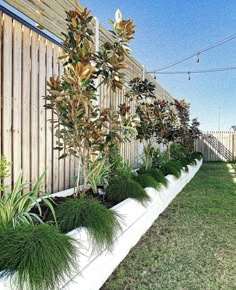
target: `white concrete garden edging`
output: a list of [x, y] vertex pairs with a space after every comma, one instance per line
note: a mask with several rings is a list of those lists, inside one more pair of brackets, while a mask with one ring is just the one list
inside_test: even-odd
[[[194, 176], [201, 166], [202, 164], [202, 160], [197, 162], [197, 165], [189, 166], [189, 172], [182, 172], [181, 176], [178, 179], [171, 175], [167, 175], [168, 183], [167, 187], [162, 186], [158, 191], [152, 188], [147, 188], [145, 189], [150, 197], [150, 201], [145, 206], [134, 200], [129, 198], [113, 207], [113, 208], [118, 214], [122, 216], [122, 229], [114, 242], [114, 246], [111, 252], [106, 249], [102, 250], [98, 253], [92, 251], [92, 246], [86, 231], [83, 227], [75, 230], [67, 234], [78, 240], [82, 246], [79, 250], [79, 263], [77, 271], [67, 282], [62, 285], [60, 289], [67, 290], [76, 290], [80, 289], [85, 290], [96, 290], [100, 288], [119, 264], [127, 255], [132, 247], [135, 245], [151, 226], [158, 217], [168, 206], [175, 197]], [[15, 289], [10, 287], [8, 279], [0, 282], [0, 289], [3, 290]], [[73, 193], [73, 189], [55, 194], [52, 196], [65, 196]]]

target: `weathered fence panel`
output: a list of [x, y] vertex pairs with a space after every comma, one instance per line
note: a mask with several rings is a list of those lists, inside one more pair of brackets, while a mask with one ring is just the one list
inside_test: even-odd
[[[73, 186], [73, 177], [76, 173], [76, 163], [74, 157], [68, 158], [64, 160], [58, 160], [59, 152], [52, 150], [56, 143], [56, 137], [54, 137], [54, 128], [47, 120], [55, 118], [50, 110], [46, 111], [44, 107], [45, 101], [42, 96], [45, 96], [47, 91], [46, 82], [51, 75], [61, 75], [63, 72], [63, 66], [57, 62], [57, 57], [59, 56], [61, 48], [33, 30], [12, 18], [4, 13], [0, 12], [0, 54], [0, 90], [1, 94], [0, 109], [0, 140], [1, 138], [0, 154], [4, 154], [9, 161], [13, 163], [11, 176], [4, 181], [11, 189], [21, 169], [23, 172], [23, 177], [26, 182], [34, 183], [46, 168], [47, 172], [42, 185], [42, 190], [46, 190], [50, 193], [66, 189]], [[125, 87], [115, 94], [105, 86], [99, 86], [100, 106], [117, 108], [118, 104], [127, 102], [124, 96], [127, 88]], [[121, 145], [121, 152], [124, 158], [128, 160], [135, 168], [138, 165], [139, 143], [133, 140], [132, 142]], [[130, 56], [127, 60], [128, 67], [125, 71], [129, 79], [143, 75], [143, 66], [136, 60]], [[157, 94], [160, 98], [171, 99], [170, 94], [157, 83]], [[111, 40], [107, 31], [100, 26], [100, 39], [101, 43], [107, 39]], [[55, 24], [51, 24], [57, 31], [57, 36], [62, 24], [63, 9], [60, 9], [60, 21]], [[72, 10], [76, 2], [60, 0], [61, 1], [52, 1], [61, 6], [67, 3]], [[7, 1], [19, 5], [20, 10], [24, 10], [23, 1]], [[51, 7], [38, 2], [39, 8], [49, 9]], [[149, 74], [145, 73], [145, 77], [154, 82], [156, 82]], [[28, 6], [25, 12], [33, 13], [33, 9]], [[134, 106], [130, 109], [134, 112]], [[30, 0], [26, 3], [32, 4]], [[45, 21], [44, 24], [50, 23]]]
[[203, 132], [201, 137], [196, 141], [195, 146], [196, 150], [202, 152], [204, 157], [205, 162], [206, 161], [235, 161], [236, 159], [236, 132], [226, 131], [206, 131], [208, 132]]

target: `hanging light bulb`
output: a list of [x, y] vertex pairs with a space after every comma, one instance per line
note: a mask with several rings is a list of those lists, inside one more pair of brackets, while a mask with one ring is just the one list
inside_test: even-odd
[[200, 61], [199, 57], [200, 53], [198, 51], [196, 55], [197, 56], [196, 63], [199, 63]]
[[188, 74], [188, 80], [191, 80], [190, 73], [189, 71]]

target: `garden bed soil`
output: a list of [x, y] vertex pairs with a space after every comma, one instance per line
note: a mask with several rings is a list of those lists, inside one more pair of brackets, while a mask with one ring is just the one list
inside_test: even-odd
[[[33, 207], [30, 212], [36, 214], [40, 216], [44, 222], [48, 222], [52, 220], [52, 215], [50, 210], [46, 203], [42, 200], [41, 202], [40, 200], [40, 205], [42, 213], [41, 217], [38, 209], [36, 205]], [[86, 196], [85, 198], [98, 201], [100, 203], [104, 206], [109, 209], [116, 205], [118, 203], [108, 200], [106, 196], [94, 195], [91, 189], [90, 189], [86, 192]], [[68, 200], [80, 198], [81, 197], [77, 196], [73, 193], [67, 196], [54, 196], [50, 197], [50, 201], [54, 209], [55, 209], [61, 204], [67, 201]]]

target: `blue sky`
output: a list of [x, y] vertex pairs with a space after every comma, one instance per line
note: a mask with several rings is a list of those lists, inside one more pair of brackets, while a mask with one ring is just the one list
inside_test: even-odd
[[[172, 63], [231, 35], [236, 33], [236, 0], [230, 0], [149, 0], [145, 1], [129, 0], [119, 0], [121, 1], [109, 0], [98, 1], [90, 0], [81, 0], [80, 2], [83, 6], [88, 7], [93, 15], [98, 17], [100, 22], [108, 29], [107, 18], [114, 18], [114, 12], [118, 7], [122, 12], [124, 19], [132, 18], [136, 26], [136, 31], [135, 38], [131, 45], [133, 56], [139, 60], [139, 62], [145, 65], [147, 71], [152, 71], [170, 63]], [[191, 115], [200, 119], [202, 130], [218, 130], [219, 124], [219, 105], [221, 108], [221, 129], [228, 130], [232, 124], [236, 124], [236, 70], [230, 71], [205, 74], [192, 74], [190, 82], [187, 75], [161, 75], [157, 76], [158, 81], [176, 98], [183, 98], [191, 103]], [[236, 66], [236, 39], [200, 55], [200, 62], [198, 65], [195, 58], [191, 59], [167, 70], [182, 70], [186, 71], [219, 67]]]
[[[236, 33], [236, 0], [148, 0], [144, 1], [138, 0], [105, 0], [101, 1], [89, 0], [79, 0], [81, 4], [91, 10], [92, 15], [97, 16], [102, 24], [109, 30], [108, 18], [114, 18], [114, 14], [117, 8], [121, 9], [124, 19], [132, 18], [136, 26], [135, 37], [131, 44], [132, 54], [140, 63], [144, 65], [147, 71], [151, 71], [172, 63], [190, 55], [201, 49], [209, 46], [227, 37]], [[191, 116], [199, 118], [202, 130], [219, 130], [219, 106], [221, 118], [220, 126], [221, 130], [228, 130], [232, 125], [236, 125], [236, 69], [231, 71], [190, 75], [192, 80], [188, 81], [188, 75], [158, 75], [157, 79], [171, 95], [179, 99], [184, 97], [191, 105]], [[166, 70], [182, 70], [187, 71], [212, 68], [236, 66], [236, 38], [231, 41], [200, 55], [200, 61], [199, 65], [194, 58]], [[0, 3], [18, 13], [14, 9], [1, 0]]]

